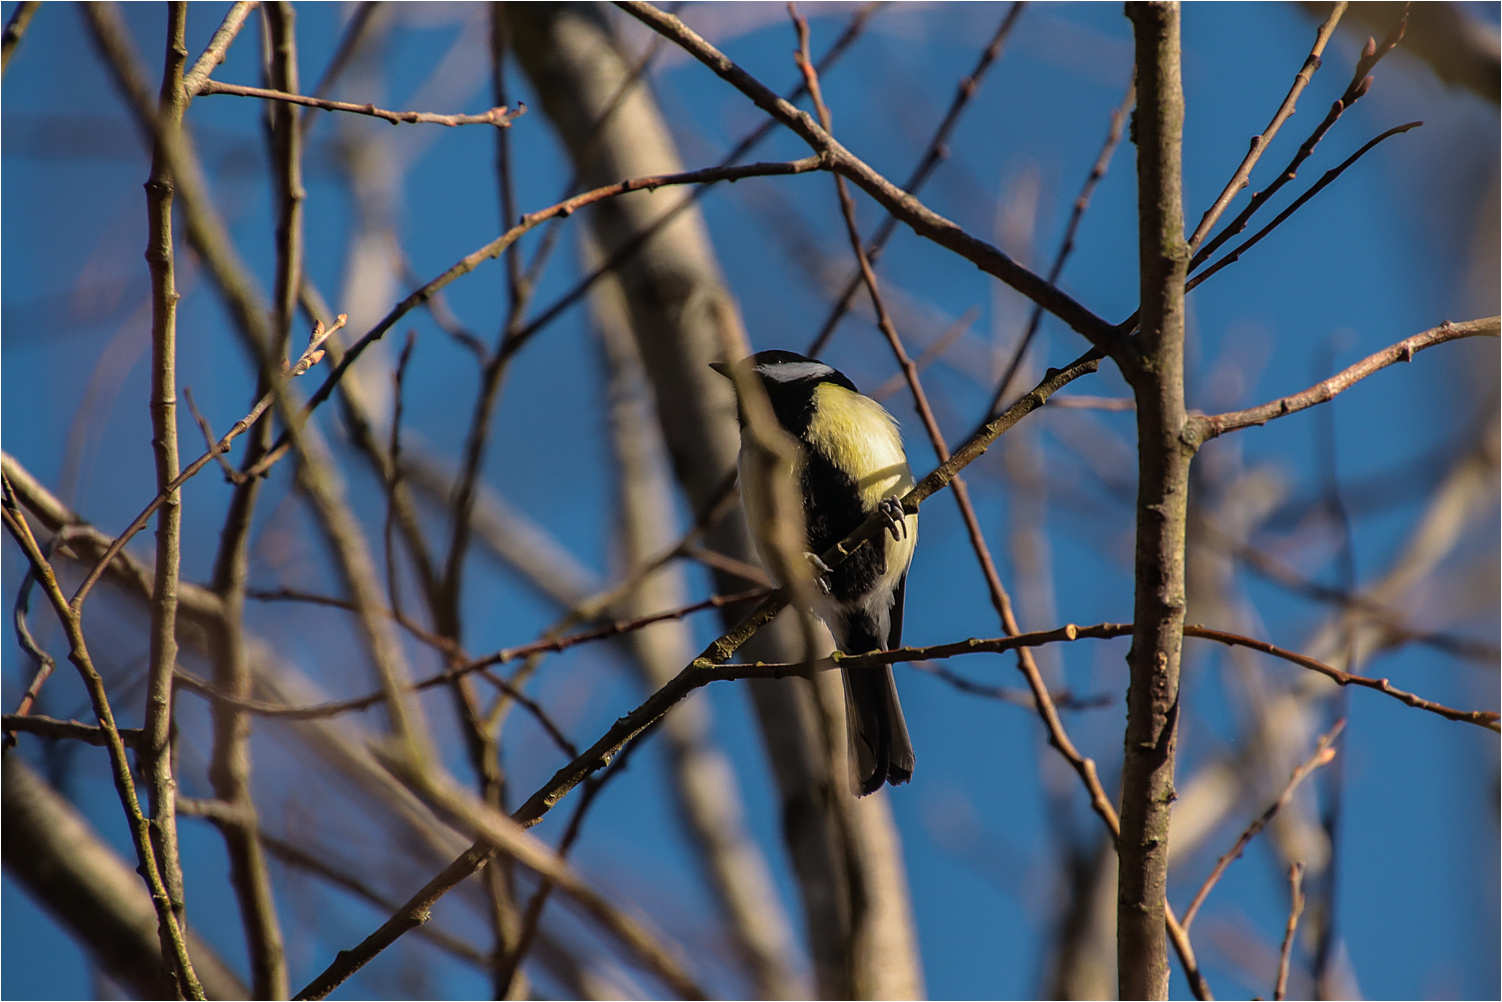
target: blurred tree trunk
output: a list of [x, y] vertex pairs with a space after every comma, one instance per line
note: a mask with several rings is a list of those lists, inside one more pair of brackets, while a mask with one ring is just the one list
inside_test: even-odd
[[[898, 837], [882, 793], [857, 803], [845, 792], [814, 687], [802, 679], [750, 682], [749, 687], [781, 800], [782, 826], [801, 892], [820, 997], [917, 997], [923, 991]], [[695, 511], [712, 502], [736, 460], [738, 436], [731, 390], [707, 365], [726, 356], [727, 343], [747, 351], [738, 311], [727, 294], [699, 214], [691, 210], [679, 214], [617, 268], [638, 346], [656, 397], [659, 419], [677, 478]], [[599, 7], [573, 4], [509, 4], [507, 8], [515, 52], [575, 163], [583, 188], [682, 168], [665, 124], [645, 87], [633, 86], [601, 123], [630, 73]], [[610, 256], [645, 231], [684, 195], [642, 192], [598, 206], [589, 219], [603, 251]], [[708, 546], [742, 560], [756, 562], [743, 521], [738, 512], [709, 531]], [[745, 651], [751, 659], [796, 660], [803, 654], [789, 631], [765, 631]], [[721, 576], [719, 590], [737, 590], [743, 582]]]
[[[734, 940], [760, 998], [793, 999], [807, 996], [794, 970], [793, 934], [764, 855], [746, 829], [743, 803], [733, 767], [715, 740], [707, 693], [698, 693], [677, 706], [661, 723], [680, 818], [710, 886], [714, 889]], [[621, 577], [629, 577], [676, 541], [673, 486], [646, 378], [630, 330], [627, 305], [618, 282], [609, 275], [594, 288], [591, 303], [609, 373], [609, 403], [619, 496]], [[647, 694], [667, 684], [697, 653], [689, 625], [671, 620], [629, 634], [626, 639]], [[669, 564], [648, 575], [609, 611], [619, 619], [630, 619], [689, 603], [690, 584], [682, 564]], [[593, 267], [597, 254], [586, 254], [587, 266]]]
[[[2, 804], [0, 822], [4, 829], [4, 867], [88, 949], [107, 976], [146, 998], [159, 997], [163, 965], [156, 913], [147, 890], [133, 868], [101, 840], [82, 816], [14, 753], [3, 756]], [[186, 935], [195, 973], [209, 999], [243, 999], [251, 997], [245, 985], [211, 948], [190, 931]]]

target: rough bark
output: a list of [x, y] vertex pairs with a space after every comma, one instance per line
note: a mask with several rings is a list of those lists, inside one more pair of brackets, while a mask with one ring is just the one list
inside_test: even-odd
[[1180, 659], [1185, 608], [1185, 549], [1190, 448], [1184, 441], [1184, 287], [1188, 258], [1182, 207], [1181, 148], [1184, 109], [1180, 63], [1179, 9], [1176, 3], [1129, 3], [1126, 10], [1135, 30], [1139, 100], [1135, 123], [1138, 163], [1141, 332], [1138, 342], [1117, 352], [1137, 403], [1139, 475], [1136, 509], [1135, 610], [1123, 769], [1118, 900], [1118, 981], [1121, 998], [1166, 999], [1169, 975], [1165, 919], [1170, 810], [1173, 801]]

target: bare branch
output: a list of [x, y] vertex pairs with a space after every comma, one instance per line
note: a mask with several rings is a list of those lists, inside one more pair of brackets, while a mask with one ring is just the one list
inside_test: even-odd
[[688, 999], [709, 997], [688, 975], [679, 961], [646, 929], [604, 900], [595, 890], [583, 881], [553, 849], [521, 829], [514, 820], [428, 776], [407, 776], [423, 797], [479, 834], [481, 840], [410, 900], [378, 930], [352, 950], [342, 951], [331, 966], [294, 997], [298, 999], [321, 999], [402, 935], [427, 919], [430, 906], [443, 894], [501, 852], [554, 883], [639, 958], [672, 989]]
[[[1194, 271], [1225, 242], [1245, 229], [1253, 215], [1285, 185], [1296, 178], [1298, 170], [1342, 114], [1369, 90], [1372, 82], [1369, 72], [1401, 41], [1406, 24], [1406, 12], [1380, 44], [1370, 39], [1359, 60], [1347, 89], [1332, 105], [1325, 117], [1300, 147], [1293, 157], [1267, 188], [1253, 195], [1248, 205], [1230, 224], [1213, 238], [1199, 246], [1190, 261], [1190, 271]], [[1196, 236], [1203, 240], [1203, 235], [1197, 229]]]
[[[22, 732], [54, 740], [75, 740], [98, 747], [108, 747], [108, 736], [101, 726], [87, 724], [74, 720], [60, 720], [47, 716], [19, 713], [3, 715], [3, 730], [8, 733]], [[140, 745], [144, 732], [139, 728], [121, 728], [117, 731], [122, 740], [134, 747]]]
[[182, 928], [162, 879], [148, 821], [142, 812], [128, 758], [102, 678], [94, 667], [83, 632], [78, 611], [69, 605], [54, 574], [30, 530], [7, 477], [0, 475], [0, 484], [3, 488], [3, 521], [7, 530], [21, 547], [67, 633], [71, 659], [81, 675], [105, 739], [117, 793], [126, 814], [141, 873], [150, 891], [163, 941], [163, 958], [172, 958], [182, 992], [190, 998], [203, 998], [203, 990], [193, 972]]
[[[370, 331], [352, 345], [327, 379], [309, 399], [304, 409], [305, 416], [325, 401], [348, 369], [368, 346], [381, 338], [395, 323], [438, 291], [486, 261], [498, 257], [520, 237], [548, 220], [567, 217], [587, 205], [632, 192], [674, 185], [712, 183], [724, 180], [734, 181], [746, 177], [796, 174], [828, 168], [824, 157], [812, 156], [798, 161], [709, 168], [702, 170], [630, 179], [598, 188], [522, 217], [521, 222], [493, 241], [465, 257], [402, 301]], [[260, 475], [283, 456], [291, 446], [285, 433], [262, 462], [250, 473]], [[513, 355], [525, 342], [528, 335], [523, 332], [506, 340], [502, 350]]]
[[237, 0], [226, 14], [220, 26], [214, 33], [204, 51], [184, 76], [181, 84], [183, 93], [190, 100], [200, 92], [213, 70], [223, 63], [228, 48], [243, 27], [247, 18], [259, 5], [258, 0]]
[[1277, 1000], [1285, 1000], [1293, 942], [1299, 919], [1303, 910], [1305, 901], [1302, 889], [1302, 879], [1304, 867], [1302, 863], [1294, 863], [1289, 869], [1289, 879], [1291, 894], [1291, 904], [1280, 951], [1278, 970], [1273, 998]]
[[1345, 0], [1333, 4], [1331, 12], [1317, 30], [1315, 40], [1309, 54], [1298, 72], [1286, 97], [1263, 132], [1252, 137], [1250, 149], [1224, 189], [1204, 215], [1188, 243], [1191, 253], [1196, 251], [1235, 196], [1247, 186], [1252, 169], [1271, 143], [1283, 124], [1294, 114], [1299, 97], [1321, 65], [1323, 51], [1348, 6]]
[[1496, 316], [1457, 324], [1449, 322], [1407, 338], [1350, 366], [1341, 372], [1299, 393], [1245, 410], [1210, 416], [1194, 415], [1189, 418], [1184, 431], [1185, 442], [1193, 449], [1204, 443], [1227, 432], [1267, 422], [1327, 401], [1368, 376], [1395, 363], [1410, 361], [1416, 353], [1438, 344], [1475, 336], [1498, 337], [1500, 320]]
[[1288, 782], [1273, 803], [1244, 830], [1230, 849], [1218, 859], [1211, 872], [1202, 883], [1184, 914], [1182, 923], [1186, 933], [1208, 894], [1232, 862], [1241, 856], [1247, 846], [1291, 799], [1298, 786], [1311, 774], [1335, 759], [1336, 751], [1331, 745], [1347, 723], [1342, 717], [1325, 735], [1321, 736], [1312, 755], [1294, 770]]
[[[229, 429], [210, 450], [190, 464], [168, 483], [99, 558], [87, 577], [75, 592], [72, 603], [80, 606], [90, 591], [131, 538], [144, 527], [150, 518], [172, 493], [195, 475], [215, 457], [227, 451], [229, 444], [258, 421], [275, 400], [275, 393], [271, 392], [262, 397], [246, 416]], [[329, 333], [318, 324], [308, 348], [298, 362], [287, 371], [286, 377], [290, 379], [303, 374], [320, 360], [323, 354], [320, 346]], [[343, 325], [345, 315], [341, 315], [333, 330]]]
[[[146, 184], [148, 233], [146, 256], [151, 277], [152, 339], [149, 408], [156, 482], [162, 502], [157, 514], [155, 570], [149, 617], [149, 654], [144, 728], [146, 739], [138, 748], [150, 797], [150, 821], [164, 886], [180, 927], [185, 925], [185, 893], [175, 814], [176, 781], [170, 745], [173, 722], [173, 673], [178, 657], [176, 634], [182, 522], [181, 495], [169, 486], [179, 473], [176, 393], [177, 293], [173, 233], [173, 175], [160, 142], [154, 147], [150, 176]], [[177, 1], [168, 5], [166, 52], [158, 106], [158, 126], [168, 138], [180, 132], [187, 101], [181, 88], [187, 53], [185, 42], [187, 3]], [[177, 995], [188, 990], [195, 977], [190, 970], [168, 970], [164, 988]], [[162, 953], [168, 956], [172, 947], [172, 932], [162, 927]], [[74, 615], [81, 618], [81, 605], [74, 605]]]
[[1387, 139], [1421, 126], [1422, 122], [1415, 121], [1389, 129], [1365, 144], [1339, 165], [1329, 170], [1262, 229], [1210, 266], [1197, 274], [1186, 286], [1186, 291], [1191, 291], [1224, 268], [1238, 261], [1242, 255], [1285, 221], [1322, 190], [1334, 181], [1347, 169], [1368, 152]]
[[9, 63], [12, 55], [40, 4], [39, 0], [24, 0], [15, 7], [0, 37], [0, 74], [3, 74]]
[[617, 5], [672, 40], [808, 143], [819, 154], [830, 159], [830, 168], [844, 174], [920, 235], [960, 255], [1046, 308], [1099, 347], [1115, 344], [1115, 329], [1065, 293], [1017, 263], [995, 247], [975, 237], [923, 205], [865, 164], [839, 143], [811, 117], [777, 95], [676, 18], [640, 0], [619, 0]]
[[[913, 172], [902, 184], [903, 190], [915, 196], [933, 174], [940, 163], [948, 157], [947, 143], [963, 113], [973, 100], [990, 69], [998, 59], [1026, 3], [1018, 0], [1010, 7], [971, 72], [960, 81], [948, 110], [933, 134], [926, 150]], [[805, 355], [818, 357], [850, 307], [863, 279], [858, 268], [846, 284]], [[864, 250], [871, 264], [876, 262], [897, 226], [897, 218], [887, 215]]]
[[224, 83], [207, 78], [199, 88], [199, 93], [207, 95], [222, 94], [250, 97], [296, 104], [328, 111], [340, 111], [379, 118], [395, 124], [410, 123], [440, 124], [450, 127], [475, 124], [487, 124], [505, 128], [525, 112], [525, 105], [519, 103], [515, 110], [497, 107], [481, 114], [443, 114], [413, 111], [392, 111], [378, 108], [369, 103], [359, 104], [257, 87]]

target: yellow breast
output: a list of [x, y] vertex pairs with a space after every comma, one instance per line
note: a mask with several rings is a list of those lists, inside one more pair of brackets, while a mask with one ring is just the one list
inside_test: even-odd
[[815, 390], [815, 408], [807, 433], [809, 443], [828, 457], [855, 480], [864, 506], [870, 511], [884, 498], [905, 494], [914, 484], [895, 420], [880, 404], [869, 398], [832, 383], [823, 383]]

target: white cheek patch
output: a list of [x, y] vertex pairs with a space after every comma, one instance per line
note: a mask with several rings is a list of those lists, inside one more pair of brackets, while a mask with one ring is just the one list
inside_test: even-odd
[[824, 378], [833, 374], [835, 370], [823, 363], [809, 361], [805, 362], [779, 362], [757, 367], [757, 371], [766, 379], [778, 382], [793, 382], [808, 378]]

